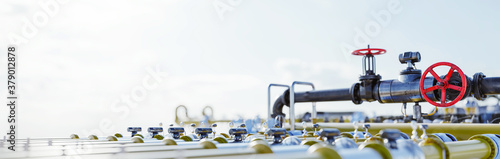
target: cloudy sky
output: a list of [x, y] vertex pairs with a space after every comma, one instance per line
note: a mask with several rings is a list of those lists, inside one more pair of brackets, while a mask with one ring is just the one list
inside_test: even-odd
[[[53, 0], [27, 1], [0, 1], [0, 48], [5, 51], [8, 44], [19, 45], [19, 88], [20, 104], [18, 108], [19, 136], [27, 137], [67, 136], [72, 133], [86, 135], [99, 131], [106, 135], [116, 132], [125, 132], [126, 126], [156, 126], [159, 122], [172, 123], [175, 117], [174, 108], [181, 104], [187, 105], [191, 117], [200, 117], [202, 107], [212, 105], [217, 119], [227, 118], [265, 116], [267, 103], [266, 91], [269, 83], [290, 84], [294, 81], [313, 81], [317, 89], [348, 88], [356, 81], [361, 73], [361, 57], [350, 56], [348, 50], [363, 48], [367, 45], [387, 49], [387, 54], [377, 57], [377, 72], [385, 79], [396, 79], [400, 70], [406, 68], [397, 59], [399, 54], [406, 51], [419, 51], [423, 57], [417, 68], [424, 69], [436, 62], [447, 61], [455, 63], [469, 76], [481, 71], [488, 76], [500, 76], [500, 71], [496, 66], [499, 56], [500, 19], [499, 2], [491, 0], [479, 1], [428, 1], [382, 0], [378, 1], [288, 0], [257, 1], [241, 0], [221, 0], [113, 1], [91, 0], [59, 1]], [[318, 111], [345, 111], [358, 110], [371, 114], [375, 112], [380, 115], [400, 113], [400, 104], [365, 103], [361, 105], [355, 105], [350, 102], [318, 103]], [[310, 109], [309, 104], [298, 104], [297, 113], [304, 113]], [[6, 70], [6, 53], [1, 54], [2, 70]], [[7, 118], [7, 108], [0, 106], [1, 118]], [[7, 122], [0, 122], [0, 133], [7, 131]], [[424, 112], [433, 108], [424, 102]], [[273, 97], [279, 95], [282, 90], [276, 89]], [[6, 80], [6, 73], [1, 73], [1, 78]], [[298, 88], [304, 90], [310, 89], [306, 86]], [[0, 91], [6, 92], [6, 85]]]

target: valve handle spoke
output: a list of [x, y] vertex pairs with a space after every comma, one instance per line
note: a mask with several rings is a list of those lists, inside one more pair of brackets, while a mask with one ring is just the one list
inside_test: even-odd
[[451, 89], [459, 91], [461, 91], [463, 87], [461, 87], [453, 85], [449, 84], [451, 85], [448, 85], [448, 88]]
[[432, 91], [436, 90], [440, 88], [440, 86], [436, 85], [431, 87], [430, 87], [426, 89], [425, 89], [423, 93], [431, 92]]
[[451, 67], [448, 73], [443, 81], [443, 82], [447, 82], [451, 77], [451, 76], [453, 73], [455, 69], [454, 67]]
[[429, 71], [432, 75], [438, 82], [442, 82], [441, 77], [440, 79], [439, 75], [437, 75], [435, 71], [431, 69], [430, 71]]
[[441, 88], [441, 105], [445, 105], [446, 101], [446, 89], [445, 88]]

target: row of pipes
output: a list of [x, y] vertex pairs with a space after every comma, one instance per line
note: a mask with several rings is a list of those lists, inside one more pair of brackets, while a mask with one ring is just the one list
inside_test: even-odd
[[[490, 134], [475, 134], [463, 131], [467, 127], [474, 129], [476, 133], [497, 131], [500, 125], [485, 127], [472, 127], [479, 124], [391, 124], [382, 125], [378, 124], [319, 124], [305, 123], [303, 131], [289, 131], [284, 128], [267, 128], [265, 132], [251, 134], [247, 132], [244, 126], [230, 129], [229, 133], [214, 133], [210, 127], [196, 128], [193, 132], [175, 131], [182, 127], [170, 126], [169, 133], [164, 136], [158, 134], [151, 138], [146, 138], [137, 133], [132, 136], [123, 135], [118, 133], [107, 137], [91, 135], [87, 139], [82, 139], [74, 133], [68, 138], [43, 138], [17, 139], [16, 144], [25, 146], [23, 151], [9, 152], [5, 149], [0, 149], [0, 159], [7, 158], [65, 158], [69, 157], [96, 158], [237, 158], [342, 158], [346, 159], [357, 158], [378, 158], [382, 159], [397, 158], [498, 158], [500, 139], [500, 135]], [[7, 140], [0, 141], [0, 148], [7, 144]], [[151, 132], [162, 132], [163, 130], [150, 128]], [[357, 131], [359, 126], [363, 127], [364, 131]], [[174, 137], [174, 133], [180, 133], [179, 137]]]

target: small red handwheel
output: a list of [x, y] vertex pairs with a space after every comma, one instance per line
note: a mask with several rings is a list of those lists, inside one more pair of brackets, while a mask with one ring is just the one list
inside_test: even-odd
[[376, 55], [385, 54], [386, 52], [386, 50], [385, 49], [375, 48], [369, 48], [365, 49], [362, 49], [356, 50], [352, 52], [352, 55], [357, 55], [361, 56], [368, 55]]
[[[451, 63], [447, 62], [439, 62], [432, 65], [424, 71], [424, 72], [420, 80], [420, 91], [425, 100], [431, 104], [438, 107], [448, 107], [453, 105], [462, 99], [466, 91], [467, 85], [467, 80], [465, 75], [459, 67]], [[439, 66], [447, 66], [451, 67], [448, 72], [444, 79], [441, 79], [436, 73], [433, 69]], [[428, 88], [424, 88], [424, 82], [426, 75], [430, 72], [431, 74], [437, 81], [436, 85], [433, 86]], [[462, 86], [458, 86], [448, 83], [452, 75], [455, 70], [459, 73], [462, 82]], [[437, 103], [433, 101], [428, 97], [426, 93], [433, 91], [438, 89], [439, 89], [441, 90], [440, 103]], [[458, 91], [460, 91], [460, 93], [455, 99], [450, 102], [446, 103], [446, 89], [450, 89]]]

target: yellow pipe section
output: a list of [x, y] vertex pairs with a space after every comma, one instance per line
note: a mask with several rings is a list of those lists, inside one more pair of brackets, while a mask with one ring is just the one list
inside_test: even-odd
[[426, 159], [442, 159], [446, 158], [459, 159], [482, 158], [492, 158], [496, 153], [497, 149], [495, 145], [491, 139], [487, 137], [480, 135], [476, 135], [467, 141], [443, 142], [439, 140], [434, 138], [430, 138], [426, 140], [419, 143], [419, 145], [423, 151]]
[[467, 141], [453, 142], [445, 143], [449, 150], [450, 154], [450, 158], [485, 158], [489, 156], [490, 156], [490, 147], [485, 141], [475, 140], [471, 140]]
[[442, 159], [443, 153], [443, 152], [440, 146], [435, 144], [429, 144], [427, 145], [420, 145], [423, 152], [424, 152], [425, 156], [426, 159]]
[[[500, 134], [500, 124], [483, 124], [447, 123], [425, 123], [429, 127], [426, 131], [427, 134], [438, 133], [448, 133], [453, 135], [459, 140], [466, 140], [473, 136], [477, 134]], [[408, 136], [412, 136], [412, 128], [410, 123], [365, 123], [370, 125], [369, 132], [373, 135], [377, 134], [380, 130], [387, 129], [398, 129], [402, 132], [407, 134]], [[322, 128], [336, 128], [343, 132], [347, 132], [354, 131], [354, 127], [352, 123], [316, 123]], [[296, 124], [296, 129], [302, 128], [302, 124]], [[423, 133], [419, 128], [417, 131], [419, 136]], [[308, 127], [312, 127], [312, 123], [308, 123]], [[358, 128], [358, 132], [363, 129]], [[423, 123], [418, 123], [418, 125], [423, 124]]]

